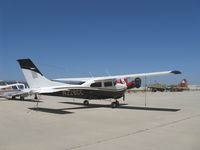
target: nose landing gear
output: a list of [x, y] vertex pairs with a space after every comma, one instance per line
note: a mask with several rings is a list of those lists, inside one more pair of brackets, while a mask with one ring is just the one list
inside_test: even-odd
[[120, 104], [119, 105], [119, 101], [115, 100], [117, 101], [111, 103], [111, 107], [113, 108], [117, 108]]

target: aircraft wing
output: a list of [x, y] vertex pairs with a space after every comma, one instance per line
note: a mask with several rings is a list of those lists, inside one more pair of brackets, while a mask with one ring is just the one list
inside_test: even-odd
[[15, 96], [28, 96], [30, 93], [27, 91], [13, 90], [9, 91], [0, 91], [1, 98], [2, 97]]
[[158, 72], [146, 73], [136, 74], [120, 75], [114, 76], [100, 77], [94, 78], [94, 80], [95, 82], [100, 81], [102, 81], [114, 79], [121, 79], [130, 78], [143, 77], [154, 76], [158, 76], [170, 74], [181, 74], [181, 72], [179, 71], [173, 70], [175, 71], [168, 71]]

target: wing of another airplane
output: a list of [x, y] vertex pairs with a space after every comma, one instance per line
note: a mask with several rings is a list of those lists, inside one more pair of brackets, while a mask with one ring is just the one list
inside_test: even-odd
[[14, 91], [16, 92], [12, 91], [10, 92], [6, 92], [5, 95], [8, 96], [28, 96], [29, 94], [29, 92], [27, 91]]
[[0, 92], [0, 96], [5, 98], [10, 97], [14, 97], [12, 96], [19, 97], [17, 96], [22, 97], [26, 97], [31, 94], [27, 91], [14, 90], [6, 91], [1, 90]]

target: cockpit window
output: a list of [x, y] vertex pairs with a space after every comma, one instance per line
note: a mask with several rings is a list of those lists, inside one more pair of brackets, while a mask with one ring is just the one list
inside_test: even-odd
[[0, 85], [7, 85], [6, 82], [2, 81], [0, 81]]
[[29, 85], [26, 83], [24, 83], [25, 88], [29, 88]]
[[24, 89], [24, 86], [22, 85], [18, 85], [19, 90], [20, 89]]
[[107, 87], [112, 86], [112, 82], [110, 81], [108, 82], [104, 82], [104, 86]]
[[14, 81], [7, 81], [5, 82], [9, 85], [12, 84], [16, 84], [18, 82]]
[[97, 83], [93, 83], [92, 82], [91, 87], [102, 87], [102, 83], [100, 82], [95, 82]]

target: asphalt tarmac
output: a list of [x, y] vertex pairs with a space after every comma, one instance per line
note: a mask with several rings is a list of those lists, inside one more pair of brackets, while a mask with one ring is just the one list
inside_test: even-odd
[[122, 150], [153, 150], [157, 149], [162, 150], [200, 150], [200, 91], [196, 92], [168, 92], [146, 93], [146, 101], [144, 93], [126, 93], [126, 101], [120, 100], [121, 107], [113, 109], [110, 106], [111, 101], [90, 101], [90, 105], [87, 107], [82, 105], [83, 100], [79, 99], [65, 98], [59, 97], [41, 96], [41, 97], [38, 103], [31, 99], [31, 97], [23, 101], [19, 100], [8, 100], [0, 97], [0, 150], [69, 150], [73, 149], [78, 150], [100, 150], [105, 149]]

